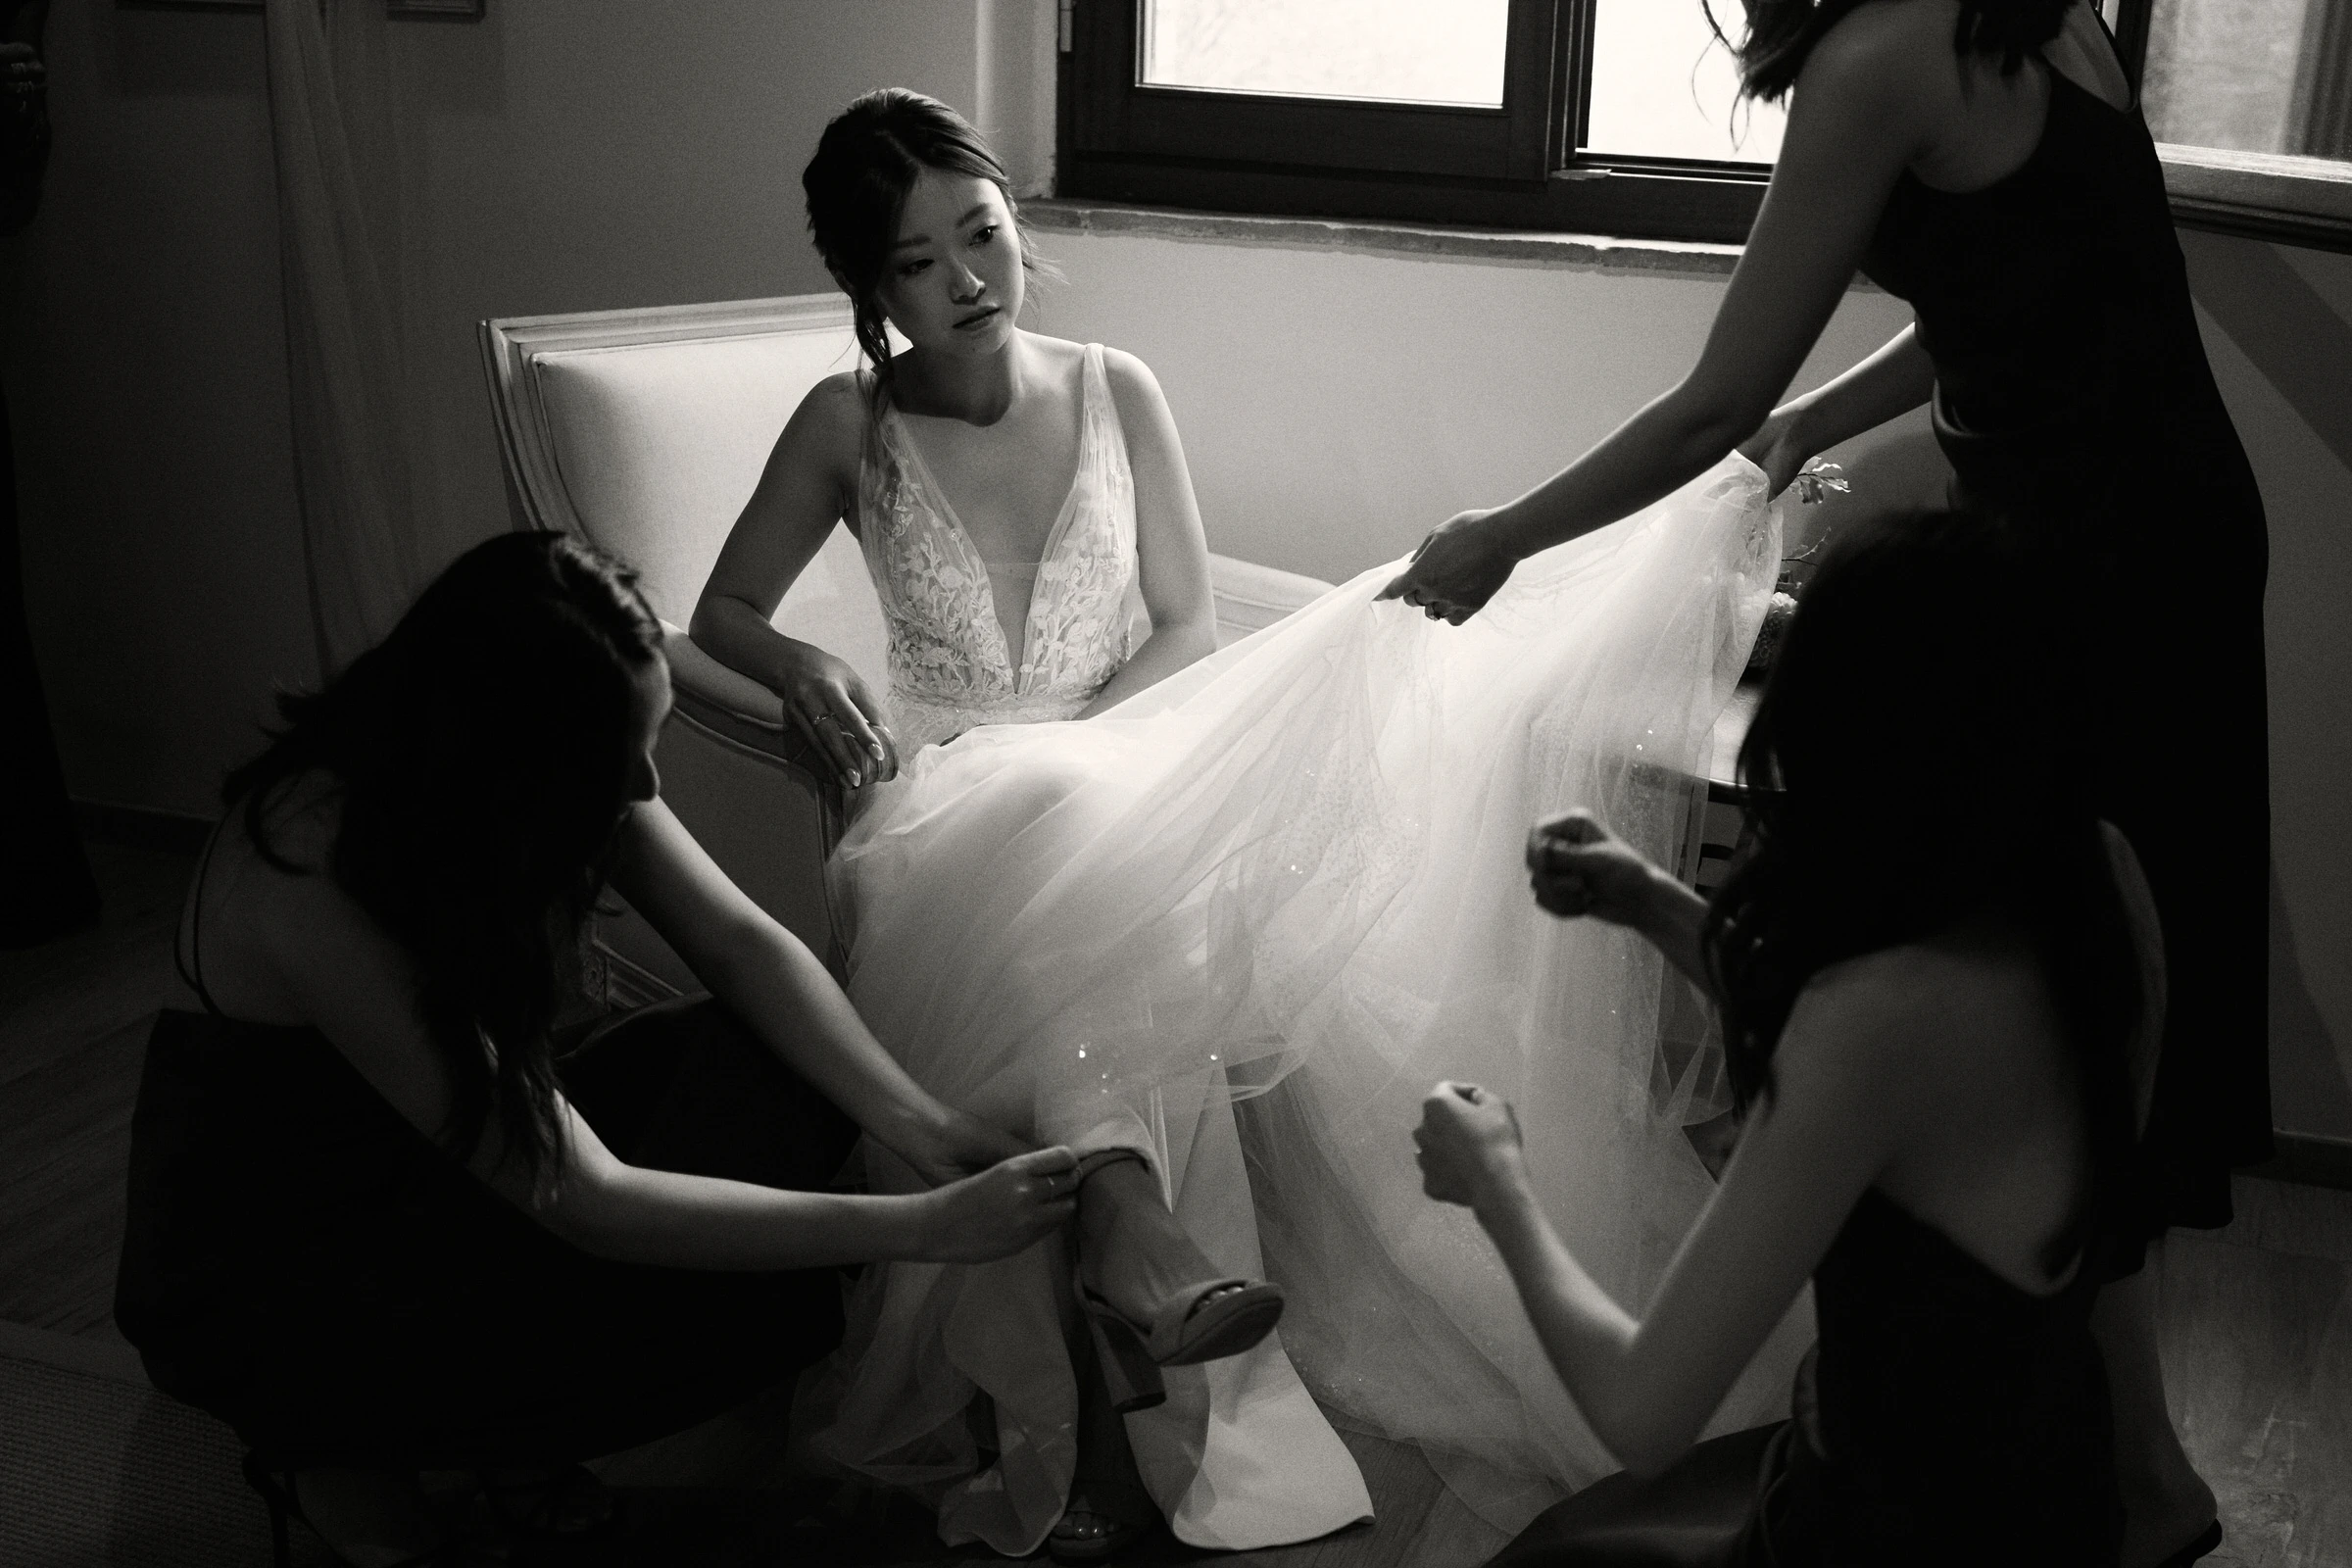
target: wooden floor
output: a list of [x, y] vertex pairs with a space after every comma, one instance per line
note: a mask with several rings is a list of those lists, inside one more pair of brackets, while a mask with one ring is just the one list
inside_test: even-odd
[[[2229, 1543], [2207, 1562], [2260, 1568], [2352, 1568], [2352, 1194], [2240, 1178], [2237, 1221], [2224, 1232], [2177, 1234], [2163, 1259], [2166, 1366], [2175, 1407], [2192, 1457], [2220, 1495]], [[28, 953], [0, 953], [0, 1320], [118, 1344], [109, 1306], [122, 1224], [122, 1187], [130, 1114], [146, 1029], [169, 991], [170, 938], [193, 858], [105, 844], [91, 845], [108, 906], [99, 926]], [[755, 1496], [674, 1489], [629, 1494], [649, 1537], [639, 1560], [909, 1564], [966, 1560], [940, 1547], [919, 1513], [875, 1497], [841, 1498], [797, 1485]], [[1448, 1512], [1444, 1491], [1414, 1452], [1348, 1434], [1372, 1490], [1381, 1523], [1299, 1547], [1214, 1560], [1297, 1568], [1383, 1568], [1409, 1561], [1470, 1561], [1477, 1533]], [[679, 1447], [644, 1456], [614, 1479], [657, 1480], [697, 1458]], [[1205, 1557], [1163, 1539], [1128, 1561], [1158, 1566]], [[696, 1440], [723, 1471], [730, 1434], [714, 1429]]]

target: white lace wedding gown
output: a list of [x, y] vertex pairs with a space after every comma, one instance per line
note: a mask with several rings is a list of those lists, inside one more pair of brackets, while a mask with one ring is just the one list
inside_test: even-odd
[[[1128, 657], [1127, 601], [1136, 568], [1133, 482], [1099, 346], [1087, 349], [1079, 469], [1036, 572], [1017, 664], [994, 599], [1025, 574], [982, 562], [898, 415], [886, 413], [859, 485], [857, 528], [885, 612], [901, 778], [869, 791], [829, 868], [851, 926], [850, 994], [879, 1040], [936, 1096], [1044, 1143], [1143, 1150], [1179, 1219], [1220, 1271], [1275, 1278], [1291, 1298], [1283, 1328], [1250, 1355], [1167, 1372], [1168, 1403], [1126, 1419], [1145, 1483], [1185, 1543], [1239, 1549], [1309, 1539], [1370, 1515], [1365, 1487], [1316, 1400], [1373, 1431], [1418, 1446], [1493, 1531], [1511, 1530], [1564, 1491], [1615, 1468], [1547, 1369], [1500, 1266], [1466, 1215], [1421, 1199], [1408, 1136], [1420, 1095], [1439, 1077], [1477, 1078], [1517, 1101], [1547, 1205], [1597, 1279], [1623, 1301], [1643, 1300], [1709, 1187], [1678, 1127], [1709, 1058], [1668, 1075], [1656, 1045], [1661, 968], [1647, 946], [1599, 925], [1556, 923], [1532, 906], [1518, 858], [1527, 825], [1548, 810], [1590, 804], [1641, 849], [1670, 861], [1688, 825], [1710, 727], [1752, 642], [1780, 553], [1757, 470], [1737, 458], [1661, 505], [1526, 564], [1483, 614], [1459, 629], [1371, 599], [1394, 568], [1381, 567], [1094, 719], [1068, 723]], [[1063, 1342], [1070, 1258], [1053, 1242], [990, 1266], [888, 1264], [860, 1277], [815, 1446], [838, 1461], [936, 1497], [945, 1540], [1030, 1551], [1059, 1516], [1073, 1470], [1077, 1393]], [[1792, 1323], [1726, 1403], [1718, 1430], [1770, 1416], [1801, 1337]], [[878, 1149], [868, 1162], [878, 1191], [918, 1185]]]

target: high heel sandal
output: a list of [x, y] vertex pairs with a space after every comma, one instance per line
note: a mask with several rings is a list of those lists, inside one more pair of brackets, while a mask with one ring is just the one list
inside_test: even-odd
[[[1160, 1369], [1167, 1366], [1192, 1365], [1241, 1354], [1254, 1348], [1276, 1327], [1284, 1308], [1284, 1293], [1274, 1284], [1233, 1276], [1200, 1283], [1157, 1314], [1149, 1326], [1137, 1325], [1080, 1278], [1076, 1288], [1114, 1409], [1124, 1414], [1159, 1405], [1166, 1397]], [[1123, 1159], [1142, 1159], [1131, 1150], [1099, 1151], [1082, 1158], [1077, 1166], [1081, 1183], [1096, 1170]]]

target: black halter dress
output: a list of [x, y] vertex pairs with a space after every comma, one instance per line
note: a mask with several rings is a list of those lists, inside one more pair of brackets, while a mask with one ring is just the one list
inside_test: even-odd
[[1901, 176], [1862, 263], [1865, 274], [1914, 307], [1919, 341], [1935, 364], [1934, 431], [1955, 470], [1958, 503], [2018, 516], [2053, 547], [2052, 567], [2078, 579], [2102, 690], [2100, 810], [2135, 847], [2155, 896], [2167, 950], [2168, 1013], [2146, 1141], [2147, 1180], [2137, 1234], [2229, 1222], [2230, 1167], [2266, 1158], [2272, 1145], [2266, 1041], [2269, 816], [2263, 610], [2268, 549], [2262, 497], [2206, 360], [2155, 147], [2137, 107], [2119, 110], [2036, 60], [2051, 81], [2043, 135], [2027, 164], [1987, 188], [1955, 194]]

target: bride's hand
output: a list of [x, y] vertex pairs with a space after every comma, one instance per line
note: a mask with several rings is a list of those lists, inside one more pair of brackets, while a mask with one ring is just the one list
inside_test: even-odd
[[1754, 433], [1738, 447], [1739, 453], [1763, 470], [1768, 480], [1767, 498], [1776, 497], [1790, 484], [1815, 454], [1799, 440], [1799, 418], [1792, 405], [1776, 410]]
[[895, 1131], [881, 1140], [924, 1180], [936, 1187], [952, 1183], [1032, 1151], [1032, 1145], [960, 1110], [943, 1106], [921, 1125]]
[[1519, 559], [1485, 522], [1495, 508], [1461, 513], [1428, 534], [1416, 551], [1406, 569], [1382, 589], [1376, 600], [1400, 599], [1421, 609], [1431, 618], [1458, 625], [1482, 609], [1509, 577]]
[[1507, 1102], [1475, 1084], [1442, 1082], [1424, 1099], [1421, 1124], [1413, 1131], [1425, 1195], [1436, 1200], [1474, 1207], [1507, 1190], [1523, 1169], [1522, 1136], [1514, 1111]]
[[899, 760], [881, 709], [861, 677], [845, 662], [813, 645], [794, 641], [784, 678], [775, 687], [785, 717], [832, 767], [843, 789], [853, 790], [896, 777]]
[[1613, 834], [1590, 811], [1579, 808], [1538, 823], [1529, 834], [1524, 855], [1536, 900], [1544, 910], [1565, 919], [1591, 915], [1612, 923], [1639, 928], [1647, 914], [1658, 868]]

